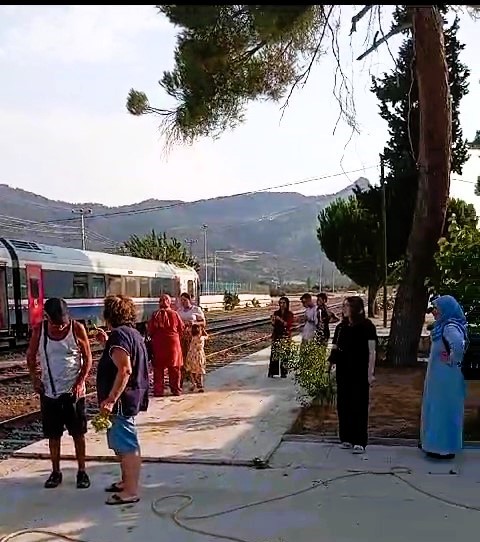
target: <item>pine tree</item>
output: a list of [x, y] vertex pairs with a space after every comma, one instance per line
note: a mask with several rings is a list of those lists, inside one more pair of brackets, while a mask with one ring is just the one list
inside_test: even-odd
[[[396, 69], [380, 78], [372, 78], [372, 90], [379, 101], [380, 116], [387, 122], [390, 138], [383, 152], [386, 167], [389, 172], [386, 176], [388, 259], [390, 263], [398, 261], [404, 257], [411, 228], [418, 187], [418, 175], [416, 161], [418, 155], [419, 133], [418, 89], [415, 78], [415, 66], [412, 36], [408, 36], [400, 48], [397, 60]], [[451, 26], [445, 29], [445, 44], [449, 73], [449, 78], [452, 101], [452, 172], [461, 175], [463, 166], [468, 158], [468, 145], [463, 136], [459, 118], [459, 107], [461, 99], [468, 93], [468, 79], [470, 72], [460, 60], [460, 54], [466, 45], [460, 43], [456, 37], [459, 26], [459, 20], [456, 16]], [[357, 192], [357, 199], [367, 209], [380, 216], [381, 195], [379, 187], [374, 187], [366, 192]], [[405, 10], [397, 9], [395, 17], [398, 22], [405, 17]]]
[[189, 254], [186, 247], [177, 239], [173, 237], [167, 238], [166, 233], [158, 234], [153, 229], [150, 233], [143, 236], [132, 235], [123, 245], [124, 253], [134, 257], [155, 260], [173, 264], [182, 267], [193, 267], [197, 272], [200, 266], [197, 260]]
[[[415, 211], [419, 185], [419, 172], [417, 166], [420, 137], [420, 123], [419, 100], [413, 41], [412, 37], [408, 35], [400, 49], [396, 69], [392, 72], [372, 81], [372, 90], [380, 101], [380, 115], [388, 124], [390, 138], [383, 152], [385, 163], [389, 173], [386, 178], [388, 257], [389, 262], [401, 260], [405, 257]], [[444, 30], [445, 49], [448, 68], [452, 115], [452, 131], [451, 172], [462, 174], [462, 168], [468, 158], [468, 145], [462, 134], [459, 117], [459, 107], [461, 99], [468, 91], [468, 78], [470, 73], [467, 67], [460, 62], [460, 54], [465, 46], [459, 42], [456, 36], [459, 28], [459, 20], [456, 16], [453, 23]], [[396, 312], [405, 310], [396, 305], [393, 318], [390, 349], [391, 359], [398, 363], [402, 359], [408, 361], [415, 353], [421, 331], [426, 299], [425, 293], [425, 299], [409, 300], [410, 325], [412, 329], [401, 331], [399, 326], [405, 325], [405, 318], [396, 317]], [[380, 213], [380, 188], [375, 189], [357, 196], [362, 205], [374, 212]], [[408, 14], [402, 7], [396, 10], [396, 19], [400, 20]]]

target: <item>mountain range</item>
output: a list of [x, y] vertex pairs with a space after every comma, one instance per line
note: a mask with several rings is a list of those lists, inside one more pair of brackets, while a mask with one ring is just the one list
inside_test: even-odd
[[321, 251], [316, 236], [318, 212], [336, 199], [351, 196], [355, 187], [366, 189], [371, 183], [361, 176], [356, 182], [335, 194], [316, 196], [305, 196], [298, 193], [264, 192], [189, 202], [150, 199], [137, 204], [119, 207], [109, 207], [95, 203], [73, 204], [61, 201], [54, 201], [33, 193], [0, 184], [0, 236], [35, 241], [41, 243], [81, 248], [80, 216], [72, 214], [73, 209], [92, 210], [85, 218], [88, 250], [113, 251], [132, 234], [141, 235], [154, 229], [182, 240], [192, 239], [192, 252], [203, 262], [204, 246], [204, 232], [201, 225], [207, 225], [207, 241], [209, 256], [217, 251], [218, 280], [249, 282], [256, 281], [304, 281], [309, 277], [316, 283], [322, 268], [325, 283], [328, 283], [334, 268]]

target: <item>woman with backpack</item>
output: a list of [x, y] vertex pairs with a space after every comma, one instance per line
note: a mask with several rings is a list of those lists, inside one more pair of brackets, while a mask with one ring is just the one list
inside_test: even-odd
[[463, 448], [463, 429], [465, 392], [466, 388], [462, 368], [462, 363], [466, 346], [468, 329], [466, 319], [462, 309], [454, 297], [446, 295], [436, 298], [432, 303], [435, 322], [431, 331], [431, 349], [425, 381], [422, 407], [421, 430], [421, 448], [429, 457], [437, 459], [451, 459]]

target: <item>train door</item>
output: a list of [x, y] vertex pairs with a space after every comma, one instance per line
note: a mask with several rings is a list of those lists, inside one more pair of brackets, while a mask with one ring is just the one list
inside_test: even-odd
[[7, 287], [6, 266], [0, 264], [0, 331], [4, 330], [8, 328], [8, 316]]
[[37, 265], [32, 265], [26, 264], [27, 289], [29, 322], [30, 326], [35, 326], [42, 322], [44, 317], [43, 313], [44, 293], [43, 289], [42, 272], [41, 266]]

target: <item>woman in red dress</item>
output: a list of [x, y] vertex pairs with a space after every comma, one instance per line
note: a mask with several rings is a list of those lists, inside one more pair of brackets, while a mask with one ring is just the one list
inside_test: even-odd
[[169, 383], [172, 395], [178, 396], [181, 395], [181, 370], [183, 363], [182, 352], [180, 338], [184, 330], [184, 325], [180, 317], [176, 311], [171, 308], [171, 300], [170, 296], [166, 294], [162, 294], [159, 300], [159, 310], [153, 314], [147, 326], [148, 334], [151, 339], [152, 357], [152, 361], [154, 376], [154, 397], [162, 397], [164, 394], [164, 378], [165, 370], [168, 369]]

